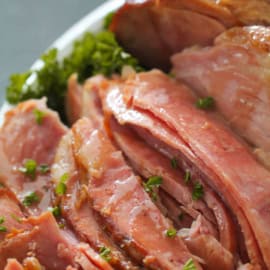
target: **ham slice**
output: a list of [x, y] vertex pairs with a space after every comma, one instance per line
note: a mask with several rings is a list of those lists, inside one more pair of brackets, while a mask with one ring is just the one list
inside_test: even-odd
[[269, 248], [270, 234], [269, 230], [270, 216], [268, 212], [270, 191], [270, 173], [257, 162], [245, 146], [231, 133], [229, 129], [215, 119], [207, 112], [197, 109], [195, 105], [196, 98], [187, 87], [176, 82], [158, 71], [153, 71], [146, 73], [142, 73], [122, 85], [112, 84], [111, 88], [104, 89], [103, 100], [106, 106], [104, 108], [114, 115], [121, 124], [129, 124], [141, 127], [171, 147], [177, 149], [203, 172], [209, 185], [223, 198], [235, 215], [244, 235], [246, 247], [252, 264], [258, 267], [270, 266]]
[[[169, 238], [165, 235], [166, 230], [170, 229], [172, 225], [164, 218], [143, 189], [139, 180], [125, 163], [123, 158], [120, 152], [116, 150], [107, 137], [101, 130], [95, 129], [90, 120], [83, 118], [72, 128], [74, 139], [74, 150], [77, 162], [83, 166], [87, 171], [89, 175], [89, 187], [88, 192], [94, 208], [103, 218], [108, 230], [113, 234], [115, 239], [128, 253], [146, 266], [152, 269], [162, 268], [163, 269], [180, 269], [192, 256], [179, 238], [175, 237]], [[194, 259], [197, 269], [202, 269], [199, 265]]]
[[30, 227], [25, 223], [24, 224], [24, 219], [25, 217], [21, 210], [19, 206], [19, 203], [16, 198], [14, 194], [6, 188], [0, 188], [0, 206], [1, 204], [0, 213], [0, 226], [1, 230], [0, 235], [0, 242], [5, 239], [5, 237], [14, 233], [16, 233], [21, 232]]
[[[4, 123], [0, 131], [0, 157], [1, 161], [0, 168], [0, 174], [1, 182], [12, 190], [22, 204], [25, 198], [30, 193], [35, 192], [37, 199], [32, 205], [26, 205], [27, 210], [30, 214], [37, 215], [48, 208], [51, 199], [50, 186], [50, 175], [49, 171], [41, 172], [40, 166], [45, 165], [49, 169], [53, 161], [57, 146], [62, 136], [66, 133], [67, 129], [61, 122], [57, 114], [47, 108], [45, 104], [46, 99], [39, 100], [30, 100], [19, 104], [18, 106], [6, 113]], [[21, 170], [25, 165], [28, 160], [32, 160], [36, 163], [36, 167], [29, 175]]]
[[[207, 0], [185, 1], [167, 0], [153, 1], [155, 0], [141, 1], [126, 1], [126, 4], [118, 10], [114, 17], [110, 28], [116, 35], [117, 39], [126, 50], [139, 59], [141, 63], [147, 67], [158, 67], [166, 70], [170, 66], [169, 59], [170, 55], [192, 45], [209, 45], [217, 35], [221, 33], [225, 30], [227, 25], [233, 26], [235, 19], [229, 10], [217, 4], [213, 1]], [[202, 28], [206, 31], [197, 31]]]
[[62, 138], [55, 157], [55, 161], [52, 167], [52, 176], [56, 185], [63, 174], [67, 174], [68, 178], [66, 182], [66, 190], [65, 195], [61, 196], [61, 210], [62, 215], [69, 223], [73, 228], [78, 236], [84, 241], [88, 243], [98, 252], [104, 247], [110, 250], [109, 258], [110, 257], [109, 263], [117, 269], [139, 269], [130, 260], [124, 256], [102, 229], [102, 224], [98, 224], [97, 220], [98, 218], [97, 214], [91, 209], [87, 191], [87, 184], [88, 182], [84, 173], [79, 170], [73, 157], [72, 144], [72, 135], [71, 131]]
[[269, 140], [270, 132], [270, 126], [268, 120], [270, 116], [269, 97], [269, 57], [270, 29], [262, 26], [250, 26], [252, 27], [234, 28], [229, 30], [215, 39], [215, 46], [201, 49], [189, 49], [172, 57], [173, 67], [173, 72], [177, 78], [188, 84], [197, 93], [201, 96], [212, 96], [215, 100], [216, 107], [227, 120], [232, 127], [253, 147], [255, 153], [264, 164], [269, 168], [270, 166], [270, 144]]

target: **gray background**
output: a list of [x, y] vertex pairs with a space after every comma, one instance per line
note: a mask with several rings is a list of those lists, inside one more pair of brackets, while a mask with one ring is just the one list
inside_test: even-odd
[[52, 42], [77, 21], [96, 7], [106, 1], [103, 0], [0, 0], [0, 102], [2, 102], [10, 73], [25, 72], [32, 64]]

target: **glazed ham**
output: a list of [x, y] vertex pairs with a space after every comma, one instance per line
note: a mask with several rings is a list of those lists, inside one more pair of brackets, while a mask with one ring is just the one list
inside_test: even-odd
[[78, 169], [73, 155], [72, 146], [72, 139], [73, 139], [71, 131], [62, 138], [55, 157], [55, 161], [52, 167], [52, 176], [57, 185], [62, 176], [66, 174], [68, 177], [66, 184], [67, 189], [64, 195], [60, 197], [61, 202], [60, 203], [63, 217], [69, 222], [78, 236], [84, 241], [88, 243], [99, 253], [102, 248], [106, 248], [110, 250], [110, 258], [109, 263], [117, 269], [138, 269], [116, 246], [102, 229], [102, 224], [98, 224], [98, 215], [91, 209], [87, 191], [87, 186], [88, 182], [85, 174]]
[[[132, 257], [152, 269], [162, 268], [163, 269], [180, 269], [192, 256], [182, 241], [176, 237], [171, 238], [166, 236], [166, 231], [170, 229], [172, 225], [165, 219], [153, 203], [148, 195], [144, 190], [139, 180], [132, 172], [130, 168], [126, 165], [120, 151], [116, 150], [102, 130], [95, 129], [90, 121], [86, 119], [82, 119], [73, 127], [74, 141], [74, 147], [76, 155], [76, 160], [87, 170], [89, 177], [89, 185], [88, 190], [89, 196], [93, 204], [93, 208], [101, 214], [109, 230], [113, 233], [116, 241], [122, 245]], [[202, 268], [195, 262], [198, 270]]]
[[262, 26], [250, 26], [252, 27], [234, 28], [229, 30], [215, 39], [215, 46], [201, 49], [189, 49], [172, 57], [173, 67], [173, 72], [177, 78], [186, 83], [202, 97], [211, 96], [215, 99], [216, 108], [220, 111], [230, 124], [251, 146], [254, 152], [263, 163], [269, 168], [270, 164], [270, 144], [269, 140], [270, 132], [270, 127], [268, 121], [270, 115], [269, 104], [269, 59], [270, 29]]
[[264, 24], [269, 25], [270, 21], [270, 5], [268, 0], [221, 0], [217, 1], [207, 0], [183, 1], [185, 0], [127, 0], [124, 6], [117, 11], [113, 18], [110, 28], [116, 35], [117, 39], [124, 48], [138, 58], [143, 65], [149, 68], [160, 68], [164, 70], [168, 69], [170, 65], [169, 57], [173, 54], [191, 46], [197, 45], [202, 46], [211, 45], [214, 39], [228, 28], [238, 25], [243, 25]]
[[[3, 125], [0, 131], [0, 155], [1, 159], [0, 170], [0, 178], [2, 183], [13, 191], [21, 203], [25, 205], [29, 213], [36, 215], [46, 210], [50, 205], [51, 196], [50, 187], [50, 176], [49, 169], [52, 164], [58, 144], [62, 136], [66, 133], [67, 129], [61, 122], [57, 114], [46, 107], [45, 102], [45, 98], [41, 100], [32, 100], [21, 103], [15, 108], [6, 113]], [[32, 203], [28, 202], [29, 195], [34, 199]]]
[[114, 115], [121, 124], [129, 124], [135, 127], [141, 127], [156, 137], [162, 142], [180, 151], [187, 160], [194, 162], [205, 176], [204, 180], [223, 198], [236, 217], [244, 235], [245, 243], [251, 262], [257, 267], [269, 266], [269, 248], [266, 240], [269, 235], [268, 229], [269, 217], [266, 213], [269, 206], [268, 195], [270, 182], [269, 172], [262, 167], [243, 144], [233, 135], [229, 129], [206, 112], [195, 108], [196, 98], [187, 87], [177, 83], [160, 72], [154, 71], [140, 74], [122, 84], [117, 85], [113, 83], [106, 89], [101, 90], [106, 110]]

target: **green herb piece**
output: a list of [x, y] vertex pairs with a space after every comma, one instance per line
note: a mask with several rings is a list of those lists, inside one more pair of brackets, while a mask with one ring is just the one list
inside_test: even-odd
[[46, 164], [43, 164], [39, 165], [38, 169], [41, 174], [47, 174], [45, 173], [49, 172], [50, 169], [48, 165]]
[[181, 221], [184, 219], [184, 213], [183, 212], [178, 215], [178, 220]]
[[205, 109], [209, 109], [213, 107], [215, 102], [213, 98], [213, 97], [208, 96], [210, 97], [201, 98], [197, 100], [196, 105], [197, 108], [207, 110]]
[[55, 189], [55, 193], [58, 195], [64, 195], [66, 192], [66, 184], [65, 184], [68, 179], [69, 176], [68, 173], [64, 173], [61, 177], [60, 180]]
[[162, 183], [163, 181], [162, 177], [158, 176], [153, 176], [147, 179], [149, 180], [145, 183], [143, 183], [144, 188], [146, 192], [150, 194], [151, 198], [155, 201], [157, 200], [157, 195], [155, 191], [154, 192], [154, 188], [158, 188]]
[[65, 224], [63, 223], [59, 223], [58, 226], [60, 229], [64, 229], [65, 228]]
[[1, 216], [0, 219], [0, 224], [3, 224], [5, 220], [5, 217]]
[[166, 234], [167, 237], [172, 238], [176, 236], [177, 232], [174, 228], [170, 228], [172, 229], [168, 229], [165, 234]]
[[59, 206], [55, 206], [55, 207], [49, 209], [52, 213], [54, 216], [55, 217], [57, 218], [61, 216], [61, 208]]
[[37, 164], [35, 160], [29, 159], [25, 161], [23, 167], [21, 167], [20, 166], [19, 171], [32, 178], [32, 179], [35, 178], [36, 174], [36, 172]]
[[4, 226], [0, 226], [0, 232], [7, 232], [7, 228]]
[[5, 188], [5, 185], [4, 184], [0, 182], [0, 188]]
[[192, 197], [193, 200], [198, 200], [203, 197], [204, 193], [204, 190], [202, 185], [200, 184], [202, 183], [196, 182], [193, 188]]
[[14, 214], [13, 213], [9, 215], [11, 216], [11, 217], [19, 223], [23, 222], [22, 221], [22, 219]]
[[33, 111], [35, 118], [36, 123], [39, 125], [41, 125], [43, 121], [44, 115], [45, 117], [45, 112], [41, 111], [37, 109], [34, 109]]
[[197, 270], [197, 269], [194, 262], [192, 258], [190, 258], [185, 264], [182, 269], [183, 270]]
[[178, 167], [178, 162], [176, 158], [172, 158], [171, 161], [171, 166], [173, 169], [177, 169]]
[[[62, 119], [65, 120], [65, 116], [64, 101], [67, 89], [67, 82], [70, 75], [76, 72], [81, 83], [88, 77], [98, 74], [103, 74], [106, 76], [110, 76], [115, 73], [121, 73], [122, 67], [127, 65], [131, 66], [137, 71], [143, 70], [139, 65], [137, 59], [124, 51], [117, 42], [113, 33], [109, 31], [104, 31], [95, 35], [88, 32], [79, 40], [74, 43], [72, 51], [60, 64], [58, 61], [58, 50], [52, 49], [42, 55], [40, 60], [42, 64], [40, 69], [30, 71], [20, 74], [15, 74], [10, 77], [9, 85], [6, 90], [6, 98], [12, 105], [31, 98], [40, 98], [46, 95], [48, 102], [48, 106], [53, 109], [57, 110], [60, 114]], [[35, 83], [29, 83], [30, 75]]]
[[108, 30], [111, 23], [114, 15], [115, 13], [116, 12], [111, 12], [109, 13], [105, 16], [105, 17], [103, 21], [103, 28], [106, 30]]
[[191, 178], [191, 174], [189, 170], [186, 170], [184, 177], [184, 181], [186, 184], [190, 182]]
[[106, 261], [109, 262], [111, 259], [110, 253], [111, 255], [111, 250], [109, 248], [105, 247], [101, 247], [99, 253], [102, 258]]
[[40, 200], [38, 196], [35, 192], [32, 192], [30, 193], [24, 197], [23, 204], [28, 207], [29, 206], [30, 206], [35, 203], [39, 202], [39, 200]]

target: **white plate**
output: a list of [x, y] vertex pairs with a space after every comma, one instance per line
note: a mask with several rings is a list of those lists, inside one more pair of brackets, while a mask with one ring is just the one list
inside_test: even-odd
[[[48, 48], [58, 48], [58, 60], [60, 61], [71, 52], [72, 47], [74, 42], [82, 37], [85, 32], [91, 32], [96, 33], [102, 29], [103, 22], [103, 18], [109, 13], [117, 9], [124, 4], [125, 0], [109, 0], [91, 12], [76, 23], [61, 36]], [[4, 114], [7, 110], [11, 108], [11, 106], [6, 100], [0, 110], [0, 126], [2, 123]], [[39, 69], [42, 65], [42, 61], [38, 60], [37, 59], [31, 67], [32, 70]], [[28, 79], [26, 83], [29, 84], [33, 84], [35, 81], [35, 75], [31, 75]]]

